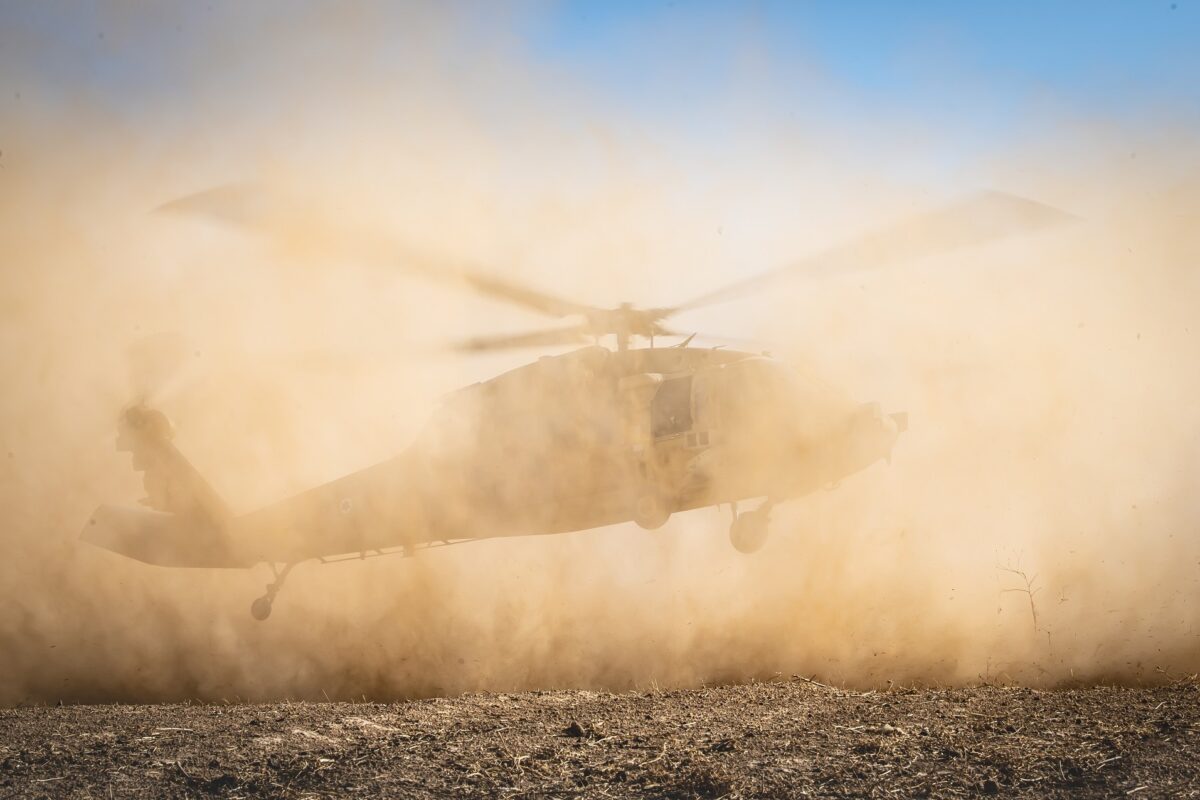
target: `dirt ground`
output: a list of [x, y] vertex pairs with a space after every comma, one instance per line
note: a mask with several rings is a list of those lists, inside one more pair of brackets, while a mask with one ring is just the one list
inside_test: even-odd
[[478, 695], [385, 704], [287, 703], [264, 705], [178, 705], [29, 707], [0, 711], [0, 797], [391, 796], [422, 797], [721, 797], [884, 796], [1188, 797], [1200, 795], [1200, 688], [1193, 681], [1155, 688], [1091, 688], [1051, 691], [990, 687], [944, 690], [846, 691], [797, 678], [766, 683], [690, 690], [615, 694], [581, 691]]

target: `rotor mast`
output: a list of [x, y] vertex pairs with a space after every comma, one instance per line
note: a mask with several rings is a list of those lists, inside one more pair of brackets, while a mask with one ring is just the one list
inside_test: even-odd
[[624, 353], [628, 348], [629, 341], [631, 334], [629, 321], [629, 317], [633, 309], [633, 305], [629, 302], [622, 302], [619, 307], [616, 317], [616, 323], [614, 327], [618, 353]]

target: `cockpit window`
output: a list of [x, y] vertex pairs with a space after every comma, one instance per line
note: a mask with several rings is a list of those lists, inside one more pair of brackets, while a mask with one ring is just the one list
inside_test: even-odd
[[691, 405], [692, 376], [665, 380], [659, 387], [651, 404], [651, 426], [653, 438], [658, 438], [680, 434], [689, 431], [693, 425]]

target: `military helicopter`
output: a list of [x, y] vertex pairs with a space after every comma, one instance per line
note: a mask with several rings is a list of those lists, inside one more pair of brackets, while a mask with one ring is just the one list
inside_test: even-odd
[[[906, 413], [884, 414], [877, 403], [837, 403], [787, 364], [764, 354], [693, 345], [695, 334], [675, 331], [666, 320], [691, 309], [740, 296], [791, 276], [838, 273], [910, 260], [1064, 222], [1068, 215], [1037, 202], [985, 191], [925, 215], [672, 307], [640, 308], [628, 302], [608, 309], [567, 300], [472, 267], [437, 263], [424, 257], [401, 258], [401, 265], [548, 316], [573, 319], [568, 326], [514, 335], [476, 337], [456, 344], [458, 352], [479, 353], [513, 348], [582, 345], [562, 355], [551, 355], [454, 392], [435, 410], [417, 439], [396, 457], [247, 514], [236, 516], [172, 442], [173, 427], [163, 413], [140, 403], [126, 408], [119, 417], [117, 445], [143, 474], [148, 510], [101, 505], [85, 525], [82, 540], [142, 562], [168, 567], [249, 568], [266, 562], [274, 578], [251, 607], [253, 617], [264, 621], [292, 568], [302, 562], [396, 554], [490, 538], [559, 534], [632, 521], [646, 530], [662, 527], [675, 512], [727, 504], [733, 512], [728, 535], [735, 550], [749, 555], [764, 546], [773, 506], [836, 483], [890, 456], [908, 422]], [[174, 202], [170, 207], [246, 224], [240, 190], [223, 187]], [[756, 499], [757, 507], [739, 512], [739, 504]]]

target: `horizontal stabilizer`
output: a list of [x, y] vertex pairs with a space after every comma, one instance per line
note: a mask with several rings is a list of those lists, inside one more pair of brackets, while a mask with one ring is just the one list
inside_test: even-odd
[[105, 506], [100, 506], [92, 515], [81, 535], [81, 539], [94, 545], [149, 564], [172, 567], [239, 568], [252, 567], [256, 560], [237, 553], [231, 542], [221, 529], [197, 519], [163, 512]]

